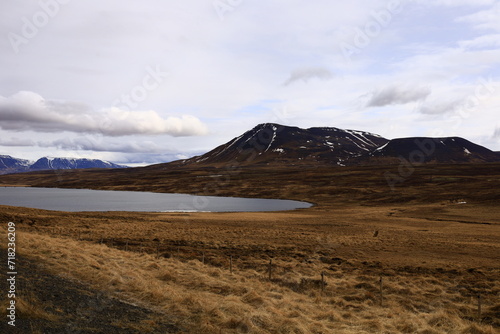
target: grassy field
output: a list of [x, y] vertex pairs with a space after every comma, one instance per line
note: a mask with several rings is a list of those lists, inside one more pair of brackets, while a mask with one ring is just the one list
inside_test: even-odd
[[[0, 184], [140, 190], [254, 197], [301, 199], [316, 204], [312, 209], [270, 213], [69, 213], [7, 207], [0, 207], [1, 222], [15, 221], [19, 232], [18, 251], [20, 255], [42, 264], [54, 274], [87, 284], [94, 291], [161, 314], [174, 324], [177, 332], [202, 333], [498, 333], [500, 329], [500, 190], [500, 164], [432, 166], [419, 167], [391, 192], [384, 175], [398, 167], [244, 169], [223, 171], [219, 169], [185, 170], [165, 170], [158, 167], [119, 171], [105, 177], [102, 171], [30, 174], [0, 177]], [[47, 322], [64, 323], [64, 317], [46, 305], [56, 302], [30, 295], [23, 315], [28, 319], [44, 318]], [[137, 320], [137, 332], [158, 332], [160, 317]]]

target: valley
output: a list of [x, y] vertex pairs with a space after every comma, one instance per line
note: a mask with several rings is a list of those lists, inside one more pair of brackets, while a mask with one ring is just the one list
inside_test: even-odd
[[[95, 291], [164, 315], [179, 333], [496, 333], [500, 327], [498, 298], [500, 215], [500, 165], [495, 163], [480, 164], [428, 164], [415, 167], [413, 174], [391, 190], [384, 176], [386, 172], [398, 173], [398, 166], [323, 167], [319, 166], [284, 167], [185, 168], [159, 165], [134, 169], [55, 171], [2, 176], [2, 185], [17, 185], [190, 193], [204, 196], [215, 195], [308, 200], [315, 204], [312, 208], [285, 212], [263, 213], [134, 213], [120, 212], [70, 213], [0, 206], [2, 221], [17, 221], [20, 254], [41, 264], [53, 274], [85, 282]], [[45, 307], [56, 301], [35, 304], [59, 319], [27, 313], [31, 324], [42, 329], [60, 326], [67, 316]], [[152, 328], [162, 328], [163, 321], [143, 316]], [[84, 322], [73, 319], [74, 326], [84, 332]], [[481, 314], [478, 313], [477, 295], [481, 295]], [[128, 321], [120, 325], [133, 331]]]

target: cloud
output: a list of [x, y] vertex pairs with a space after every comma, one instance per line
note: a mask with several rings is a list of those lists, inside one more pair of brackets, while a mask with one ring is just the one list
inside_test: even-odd
[[66, 131], [78, 133], [97, 133], [106, 136], [147, 135], [158, 135], [165, 134], [173, 136], [192, 136], [203, 135], [207, 133], [207, 128], [197, 117], [186, 115], [179, 117], [170, 117], [164, 118], [154, 111], [125, 111], [115, 107], [104, 109], [98, 112], [91, 110], [88, 106], [73, 102], [46, 100], [41, 96], [32, 92], [22, 91], [8, 98], [0, 97], [0, 128], [7, 130], [24, 131], [31, 130], [37, 132], [59, 132]]
[[494, 133], [494, 138], [500, 138], [500, 126], [498, 129], [497, 127]]
[[[0, 39], [2, 63], [17, 66], [4, 66], [0, 82], [0, 95], [9, 96], [21, 90], [37, 92], [45, 98], [42, 106], [30, 107], [31, 112], [8, 115], [1, 108], [3, 100], [0, 96], [0, 124], [1, 138], [6, 143], [10, 137], [29, 138], [36, 141], [45, 140], [49, 144], [63, 137], [104, 137], [101, 143], [59, 142], [58, 147], [95, 148], [104, 156], [114, 156], [110, 151], [155, 150], [142, 141], [150, 140], [169, 151], [165, 144], [181, 152], [210, 149], [248, 130], [249, 125], [277, 119], [271, 111], [277, 106], [287, 106], [298, 112], [284, 118], [286, 123], [306, 127], [324, 125], [365, 129], [383, 135], [411, 136], [425, 134], [426, 126], [446, 129], [447, 133], [464, 135], [495, 132], [491, 128], [500, 105], [490, 98], [478, 109], [482, 117], [471, 117], [462, 123], [459, 130], [447, 130], [447, 120], [461, 109], [454, 108], [453, 102], [471, 94], [460, 87], [473, 85], [477, 77], [498, 76], [500, 68], [499, 30], [490, 30], [500, 22], [494, 6], [499, 0], [421, 0], [403, 1], [400, 12], [387, 16], [388, 0], [357, 0], [346, 2], [319, 0], [312, 2], [271, 0], [237, 5], [220, 20], [210, 1], [159, 2], [154, 7], [133, 0], [88, 1], [71, 1], [26, 44], [19, 45], [20, 52], [15, 54], [8, 38]], [[101, 109], [125, 94], [138, 93], [149, 68], [157, 65], [169, 72], [169, 77], [154, 90], [150, 90], [129, 110], [156, 111], [152, 114], [127, 115], [124, 107], [114, 103], [118, 110]], [[32, 22], [33, 14], [41, 10], [39, 1], [3, 2], [0, 23], [3, 31], [23, 35], [23, 16]], [[148, 136], [165, 130], [166, 116], [178, 116], [182, 130], [169, 133], [191, 132], [177, 112], [196, 116], [210, 127], [210, 134], [201, 140], [197, 137]], [[3, 153], [31, 152], [34, 156], [58, 153], [51, 147], [36, 146], [32, 149], [17, 147], [2, 147]], [[402, 104], [412, 87], [432, 87], [432, 95], [412, 103]], [[353, 42], [356, 36], [360, 53], [350, 61], [344, 57], [339, 47], [343, 41]], [[378, 90], [401, 83], [402, 89], [393, 89], [394, 99], [387, 88], [385, 99]], [[389, 103], [386, 108], [364, 108], [369, 100], [375, 105]], [[118, 137], [130, 133], [144, 133], [140, 136]], [[129, 143], [135, 141], [134, 145], [120, 145], [119, 140]], [[66, 101], [47, 101], [56, 97]], [[20, 129], [34, 129], [19, 134]], [[358, 96], [369, 93], [361, 101]], [[83, 101], [84, 105], [67, 101]]]
[[143, 153], [147, 154], [156, 153], [163, 153], [165, 148], [151, 141], [129, 141], [125, 142], [121, 141], [111, 141], [106, 138], [94, 136], [87, 136], [89, 137], [65, 138], [61, 138], [53, 140], [40, 140], [36, 141], [31, 139], [13, 137], [9, 139], [0, 139], [0, 146], [9, 147], [30, 147], [51, 148], [55, 148], [63, 150], [80, 151], [110, 152], [129, 153]]
[[104, 141], [91, 137], [80, 137], [78, 138], [64, 138], [51, 141], [41, 141], [37, 143], [38, 146], [43, 147], [55, 147], [62, 150], [86, 151], [103, 152], [135, 153], [162, 153], [166, 149], [150, 141], [145, 141], [139, 142], [135, 141], [131, 142], [121, 142], [123, 141], [116, 142]]
[[499, 21], [500, 13], [500, 3], [497, 3], [485, 10], [480, 11], [473, 14], [464, 16], [457, 18], [457, 22], [464, 22], [472, 24], [476, 29], [489, 30], [500, 31], [500, 19]]
[[333, 75], [328, 69], [320, 67], [313, 67], [309, 68], [296, 69], [292, 72], [290, 76], [282, 85], [287, 86], [297, 81], [302, 80], [303, 82], [307, 82], [312, 79], [328, 80], [334, 77]]
[[416, 110], [420, 113], [430, 115], [436, 115], [454, 112], [461, 106], [463, 106], [464, 102], [461, 98], [456, 100], [440, 101], [436, 101], [423, 103], [418, 106]]
[[458, 43], [462, 48], [471, 49], [497, 48], [500, 48], [500, 34], [489, 34], [491, 35], [486, 35], [480, 36], [471, 40], [461, 41]]
[[420, 101], [424, 99], [430, 95], [431, 91], [428, 87], [403, 87], [394, 85], [383, 88], [376, 91], [372, 92], [372, 97], [368, 102], [366, 106], [369, 107], [381, 107], [389, 105], [404, 104], [412, 102]]
[[22, 138], [12, 137], [14, 138], [6, 139], [0, 139], [0, 146], [13, 147], [31, 147], [36, 145], [36, 142], [30, 139], [26, 138]]
[[455, 7], [458, 6], [475, 6], [488, 5], [493, 4], [495, 0], [436, 0], [432, 1], [424, 0], [413, 0], [415, 3], [428, 5], [441, 6]]

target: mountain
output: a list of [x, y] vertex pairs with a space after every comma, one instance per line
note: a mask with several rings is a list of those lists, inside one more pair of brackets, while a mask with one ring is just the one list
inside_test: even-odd
[[[348, 130], [331, 127], [314, 127], [306, 129], [272, 123], [265, 123], [256, 126], [252, 129], [204, 154], [188, 159], [152, 166], [147, 169], [166, 168], [189, 168], [251, 166], [342, 166], [399, 164], [405, 160], [413, 164], [422, 163], [471, 163], [500, 162], [500, 154], [459, 137], [435, 138], [420, 137], [402, 138], [389, 140], [376, 134], [355, 130]], [[125, 167], [105, 161], [93, 159], [54, 158], [44, 157], [33, 163], [8, 156], [0, 156], [0, 174], [59, 169], [117, 168]]]
[[180, 161], [177, 165], [221, 165], [225, 164], [250, 165], [256, 164], [260, 165], [279, 164], [328, 164], [343, 165], [353, 157], [357, 157], [372, 151], [388, 142], [388, 140], [378, 135], [366, 132], [353, 130], [346, 130], [330, 127], [316, 127], [305, 129], [270, 123], [265, 123], [257, 126], [241, 135], [203, 155]]
[[169, 163], [170, 166], [183, 167], [199, 167], [210, 166], [214, 167], [229, 166], [296, 165], [336, 165], [341, 166], [364, 165], [399, 164], [404, 159], [413, 163], [471, 163], [494, 162], [500, 161], [500, 155], [486, 148], [459, 137], [435, 138], [419, 137], [403, 138], [388, 140], [376, 134], [362, 131], [341, 129], [330, 127], [316, 127], [305, 129], [269, 123], [259, 125], [224, 144], [219, 146], [205, 154], [188, 159]]
[[124, 166], [119, 165], [106, 161], [95, 159], [87, 159], [83, 158], [79, 159], [73, 158], [59, 158], [43, 157], [38, 160], [29, 167], [29, 171], [42, 170], [49, 170], [72, 169], [77, 169], [100, 168], [123, 168]]
[[31, 163], [29, 160], [20, 159], [12, 157], [8, 155], [0, 155], [0, 174], [4, 174], [12, 172], [20, 171], [24, 171], [28, 169]]
[[126, 166], [119, 165], [106, 161], [95, 159], [89, 159], [81, 158], [83, 159], [67, 158], [53, 158], [47, 157], [41, 158], [34, 162], [27, 160], [15, 158], [7, 155], [0, 155], [0, 174], [5, 174], [18, 173], [32, 171], [67, 169], [77, 169], [100, 168], [123, 168]]
[[384, 146], [380, 147], [360, 159], [374, 164], [387, 163], [395, 163], [400, 162], [402, 158], [413, 163], [467, 163], [496, 162], [500, 161], [500, 156], [496, 153], [482, 146], [473, 143], [463, 138], [457, 137], [436, 138], [420, 137], [414, 137], [410, 138], [404, 138], [394, 139], [390, 141]]

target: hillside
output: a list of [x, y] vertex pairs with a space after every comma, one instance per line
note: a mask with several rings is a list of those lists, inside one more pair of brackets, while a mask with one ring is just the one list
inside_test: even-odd
[[[302, 166], [258, 168], [251, 166], [228, 170], [212, 167], [173, 169], [163, 165], [137, 169], [48, 171], [1, 176], [0, 181], [13, 185], [16, 180], [25, 185], [196, 193], [200, 195], [216, 195], [300, 199], [316, 203], [311, 209], [285, 212], [221, 213], [197, 212], [150, 213], [98, 212], [72, 213], [0, 206], [0, 216], [5, 222], [14, 221], [19, 232], [19, 254], [24, 265], [28, 261], [42, 265], [41, 269], [20, 267], [24, 284], [20, 285], [20, 300], [27, 295], [20, 324], [29, 329], [19, 332], [57, 333], [56, 328], [69, 328], [85, 334], [97, 327], [106, 328], [106, 332], [119, 333], [167, 332], [163, 327], [179, 329], [178, 333], [286, 333], [465, 333], [494, 334], [499, 330], [499, 238], [500, 164], [426, 164], [415, 168], [414, 173], [392, 191], [385, 180], [384, 172], [397, 172], [398, 166], [375, 166], [306, 168]], [[102, 317], [118, 311], [127, 313], [111, 323]], [[43, 290], [38, 278], [47, 276], [52, 285]], [[477, 294], [481, 296], [482, 314], [477, 313]], [[203, 211], [203, 201], [192, 206]], [[62, 281], [51, 278], [57, 274], [68, 280]]]
[[346, 130], [329, 127], [316, 127], [305, 129], [269, 123], [259, 125], [224, 144], [219, 146], [203, 155], [177, 162], [176, 166], [217, 165], [232, 163], [239, 165], [267, 165], [271, 164], [288, 165], [317, 165], [332, 164], [342, 166], [351, 158], [360, 156], [377, 148], [387, 143], [388, 140], [378, 135], [366, 132], [353, 130]]
[[316, 166], [331, 165], [340, 166], [400, 164], [402, 158], [413, 163], [477, 163], [500, 162], [500, 155], [486, 148], [459, 137], [436, 138], [420, 137], [413, 137], [388, 140], [376, 134], [362, 131], [341, 129], [330, 127], [317, 127], [305, 129], [269, 123], [259, 125], [226, 143], [219, 146], [203, 155], [184, 160], [171, 163], [169, 167], [186, 167], [195, 168], [205, 166], [255, 166], [272, 165], [286, 166], [301, 165]]
[[459, 137], [436, 138], [422, 137], [415, 137], [411, 138], [404, 138], [394, 139], [390, 141], [385, 145], [364, 156], [360, 161], [367, 162], [374, 164], [388, 164], [399, 163], [403, 158], [414, 163], [481, 163], [496, 162], [500, 161], [500, 156], [496, 153], [486, 148]]

